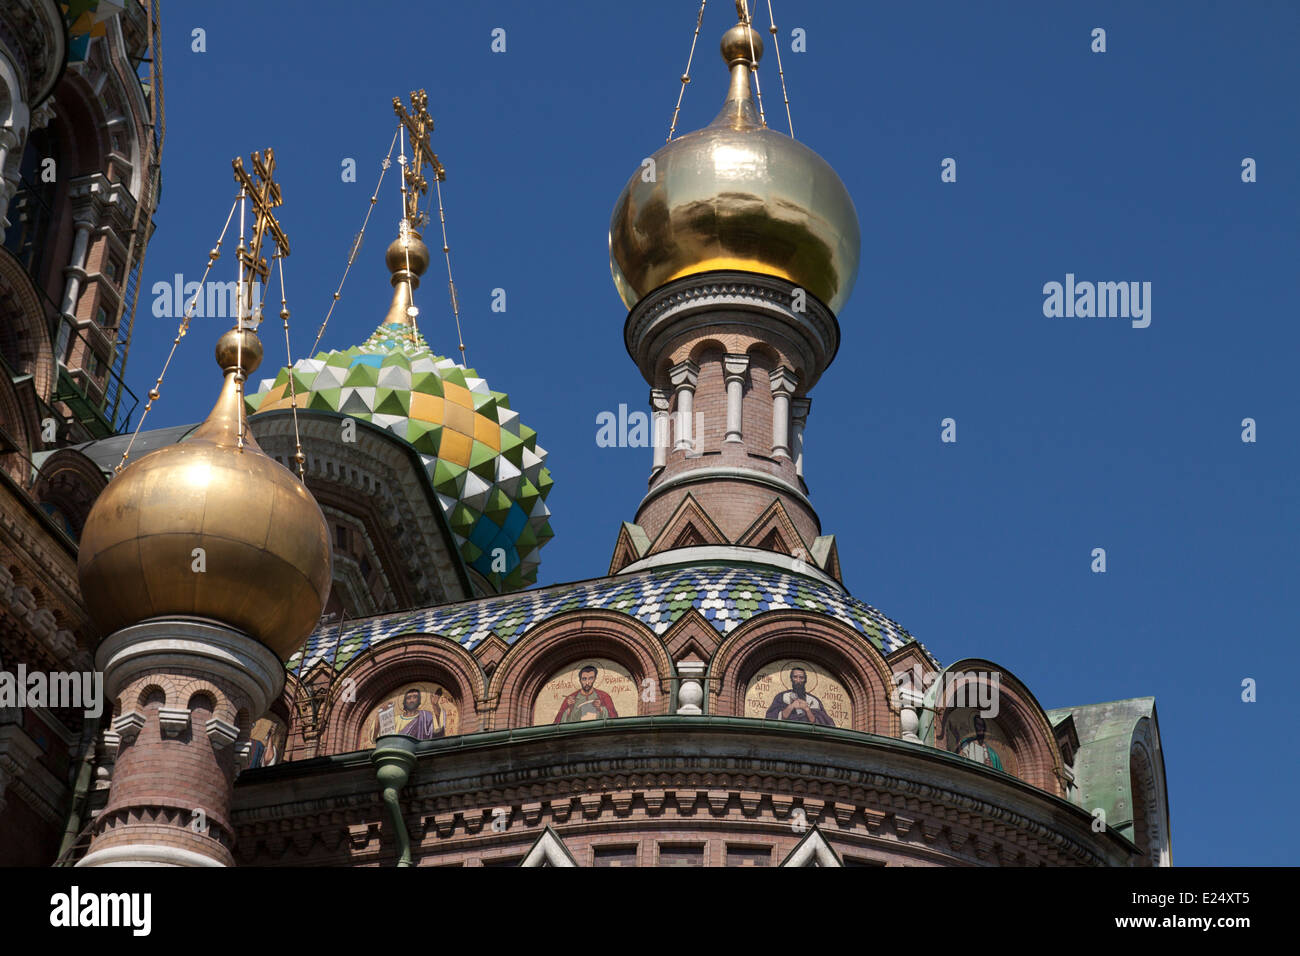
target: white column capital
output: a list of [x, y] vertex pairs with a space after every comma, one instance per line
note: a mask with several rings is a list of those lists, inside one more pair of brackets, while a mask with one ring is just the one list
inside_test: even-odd
[[119, 744], [134, 739], [145, 726], [145, 715], [136, 709], [122, 714], [113, 720], [112, 725], [113, 732], [117, 735]]
[[205, 724], [206, 733], [214, 749], [220, 750], [233, 743], [239, 737], [239, 729], [235, 725], [216, 717], [212, 717]]
[[782, 395], [792, 397], [799, 380], [797, 376], [789, 369], [783, 366], [779, 366], [770, 373], [770, 385], [773, 395]]
[[723, 364], [724, 370], [724, 380], [730, 383], [734, 378], [743, 381], [744, 376], [750, 365], [750, 359], [748, 354], [729, 353], [725, 355]]
[[168, 738], [177, 737], [190, 728], [191, 720], [191, 711], [187, 708], [180, 708], [160, 707], [158, 713], [160, 726], [163, 736]]
[[696, 386], [698, 380], [699, 368], [697, 364], [688, 359], [673, 366], [669, 371], [670, 381], [676, 391], [687, 389], [693, 390]]

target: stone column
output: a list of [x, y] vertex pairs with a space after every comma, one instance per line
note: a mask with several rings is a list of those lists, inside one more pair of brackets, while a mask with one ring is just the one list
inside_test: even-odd
[[792, 450], [797, 476], [802, 478], [804, 473], [803, 468], [803, 453], [804, 431], [811, 403], [811, 399], [803, 398], [791, 400], [790, 406], [792, 421]]
[[726, 354], [724, 361], [724, 380], [726, 384], [727, 403], [726, 408], [726, 427], [725, 442], [742, 442], [743, 404], [743, 393], [745, 377], [749, 363], [748, 354]]
[[798, 382], [797, 377], [786, 367], [779, 367], [772, 371], [770, 381], [773, 398], [772, 437], [772, 456], [780, 458], [790, 458], [790, 402]]
[[17, 191], [20, 181], [17, 175], [8, 171], [9, 166], [18, 167], [21, 158], [23, 142], [15, 128], [8, 126], [0, 126], [0, 237], [12, 225], [7, 216], [9, 202]]
[[670, 380], [675, 390], [677, 400], [676, 404], [677, 436], [675, 445], [676, 449], [690, 452], [693, 448], [692, 426], [693, 418], [693, 396], [698, 379], [699, 367], [693, 362], [686, 360], [670, 368]]
[[670, 395], [666, 390], [655, 388], [650, 390], [650, 403], [652, 407], [652, 428], [653, 462], [652, 469], [655, 473], [666, 465], [667, 451], [671, 441], [669, 412], [670, 408]]
[[75, 234], [73, 246], [68, 265], [65, 269], [66, 281], [61, 310], [66, 316], [74, 314], [78, 296], [80, 291], [81, 276], [84, 272], [89, 244], [90, 234], [95, 224], [92, 216], [87, 212], [76, 215], [74, 221]]
[[66, 362], [68, 358], [68, 347], [75, 325], [75, 311], [81, 288], [81, 282], [84, 275], [91, 231], [95, 224], [93, 215], [88, 209], [77, 213], [74, 218], [75, 236], [68, 266], [64, 270], [66, 281], [61, 307], [61, 317], [55, 347], [55, 358], [58, 363]]

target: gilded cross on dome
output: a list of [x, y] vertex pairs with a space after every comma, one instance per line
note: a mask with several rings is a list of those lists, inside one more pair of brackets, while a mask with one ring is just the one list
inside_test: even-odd
[[272, 211], [282, 203], [280, 186], [273, 180], [275, 161], [273, 149], [267, 148], [264, 156], [256, 151], [251, 154], [253, 173], [257, 181], [245, 170], [241, 156], [232, 161], [235, 179], [241, 185], [243, 193], [253, 202], [254, 222], [249, 248], [239, 250], [239, 261], [242, 268], [248, 270], [248, 284], [244, 291], [245, 303], [251, 304], [253, 275], [258, 276], [264, 284], [269, 276], [269, 267], [261, 252], [264, 235], [269, 231], [277, 244], [277, 255], [282, 257], [290, 254], [289, 239]]
[[423, 172], [424, 163], [428, 163], [437, 181], [445, 181], [445, 170], [437, 156], [431, 149], [429, 134], [434, 130], [434, 122], [427, 110], [427, 92], [423, 89], [410, 92], [411, 112], [407, 110], [399, 97], [392, 98], [395, 113], [410, 136], [412, 151], [412, 162], [405, 166], [403, 174], [406, 185], [404, 216], [412, 228], [418, 229], [421, 224], [418, 208], [419, 196], [427, 194], [428, 185]]

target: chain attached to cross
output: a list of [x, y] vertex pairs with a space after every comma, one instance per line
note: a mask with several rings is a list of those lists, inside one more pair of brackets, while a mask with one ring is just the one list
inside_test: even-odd
[[252, 200], [254, 219], [250, 246], [239, 251], [240, 265], [246, 276], [243, 302], [240, 307], [245, 315], [251, 310], [254, 274], [265, 284], [269, 277], [269, 267], [262, 253], [262, 243], [265, 235], [269, 230], [276, 244], [278, 258], [290, 255], [289, 239], [272, 211], [282, 204], [281, 188], [273, 179], [276, 164], [273, 149], [267, 148], [264, 156], [256, 151], [251, 154], [252, 168], [257, 181], [245, 170], [241, 156], [232, 161], [235, 181], [240, 184], [244, 195]]
[[434, 122], [427, 110], [427, 92], [423, 89], [410, 92], [411, 112], [407, 111], [398, 96], [392, 100], [395, 113], [410, 136], [412, 152], [412, 161], [404, 166], [403, 175], [406, 186], [404, 216], [411, 227], [418, 229], [422, 224], [421, 215], [418, 210], [420, 196], [427, 194], [428, 187], [423, 168], [427, 162], [436, 180], [442, 182], [446, 180], [445, 170], [437, 156], [431, 149], [428, 134], [434, 130]]

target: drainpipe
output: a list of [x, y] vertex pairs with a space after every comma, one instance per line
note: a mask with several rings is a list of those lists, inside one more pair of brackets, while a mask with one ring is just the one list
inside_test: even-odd
[[415, 764], [414, 752], [417, 741], [407, 735], [391, 734], [378, 737], [371, 759], [376, 767], [377, 778], [382, 790], [382, 797], [394, 826], [394, 833], [398, 854], [397, 867], [411, 867], [412, 863], [410, 840], [399, 800], [399, 793], [409, 780], [410, 773]]

